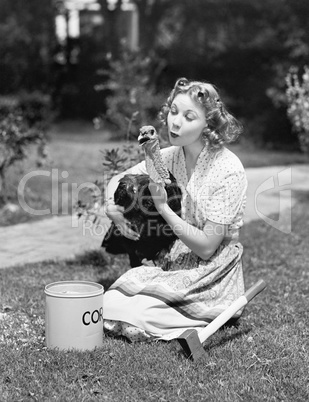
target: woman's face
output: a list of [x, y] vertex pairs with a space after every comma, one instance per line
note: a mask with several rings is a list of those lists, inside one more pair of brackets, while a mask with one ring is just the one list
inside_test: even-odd
[[171, 145], [183, 146], [190, 145], [197, 142], [202, 143], [201, 134], [206, 125], [205, 114], [201, 106], [197, 104], [186, 94], [178, 94], [174, 99], [167, 117], [169, 138]]

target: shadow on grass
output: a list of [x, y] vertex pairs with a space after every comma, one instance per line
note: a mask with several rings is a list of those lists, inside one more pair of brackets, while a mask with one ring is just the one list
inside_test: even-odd
[[[234, 320], [233, 324], [229, 322], [224, 325], [214, 334], [210, 337], [203, 343], [204, 355], [199, 357], [199, 361], [203, 361], [203, 359], [206, 363], [210, 353], [212, 353], [222, 347], [226, 347], [229, 343], [237, 340], [241, 340], [243, 336], [251, 332], [251, 329], [247, 328], [239, 329], [240, 325], [239, 321], [236, 323]], [[193, 353], [188, 344], [182, 340], [178, 342], [174, 339], [171, 343], [171, 348], [179, 357], [192, 359], [191, 351]], [[180, 345], [180, 348], [176, 346], [177, 344]]]
[[[213, 339], [212, 341], [206, 340], [205, 345], [204, 343], [204, 348], [217, 348], [239, 338], [241, 338], [245, 335], [249, 334], [252, 330], [251, 328], [241, 328], [241, 324], [239, 323], [236, 325], [225, 325], [220, 328], [217, 333], [216, 337], [209, 339]], [[229, 331], [226, 329], [229, 328]], [[231, 327], [232, 329], [232, 334], [231, 331]]]
[[88, 251], [75, 257], [74, 259], [65, 261], [67, 264], [72, 266], [77, 264], [85, 267], [89, 266], [97, 271], [97, 278], [96, 282], [100, 284], [104, 287], [104, 291], [107, 291], [110, 286], [125, 272], [130, 268], [128, 257], [124, 255], [113, 256], [108, 254], [102, 249]]

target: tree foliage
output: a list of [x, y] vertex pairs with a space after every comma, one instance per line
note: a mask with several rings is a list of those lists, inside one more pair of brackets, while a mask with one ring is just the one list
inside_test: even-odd
[[[132, 0], [139, 14], [140, 57], [152, 57], [164, 60], [165, 65], [158, 74], [150, 74], [149, 86], [157, 93], [170, 88], [178, 77], [182, 76], [210, 81], [218, 86], [231, 111], [243, 120], [248, 131], [253, 139], [269, 144], [292, 145], [296, 137], [290, 135], [291, 125], [286, 115], [285, 90], [285, 78], [291, 65], [301, 68], [307, 63], [309, 52], [309, 32], [308, 28], [309, 4], [308, 0], [264, 0], [260, 2], [244, 0]], [[74, 46], [79, 47], [79, 65], [58, 67], [57, 74], [52, 74], [55, 70], [53, 55], [55, 44], [53, 0], [0, 0], [0, 64], [1, 74], [0, 93], [16, 92], [21, 88], [29, 90], [51, 88], [55, 83], [54, 77], [58, 77], [59, 89], [56, 96], [62, 109], [71, 109], [71, 115], [86, 116], [96, 115], [96, 105], [105, 99], [96, 97], [93, 87], [98, 83], [95, 77], [97, 68], [107, 68], [106, 55], [112, 55], [113, 63], [122, 58], [122, 38], [124, 19], [121, 9], [124, 0], [115, 0], [113, 8], [107, 0], [98, 0], [104, 20], [100, 33], [80, 38]]]
[[[178, 77], [182, 76], [210, 81], [217, 85], [231, 110], [244, 121], [247, 130], [253, 138], [261, 143], [291, 145], [295, 139], [290, 133], [290, 124], [286, 115], [285, 92], [285, 77], [291, 65], [301, 66], [306, 62], [309, 52], [309, 33], [307, 26], [309, 15], [309, 3], [305, 0], [265, 0], [258, 2], [243, 0], [180, 0], [176, 2], [171, 0], [132, 0], [138, 9], [140, 22], [140, 52], [147, 55], [150, 50], [166, 61], [166, 66], [156, 79], [155, 86], [158, 91], [171, 86]], [[117, 17], [120, 22], [120, 11], [122, 0], [117, 0], [114, 10], [108, 10], [107, 0], [100, 0], [100, 5], [104, 4], [105, 18], [113, 17], [110, 21], [113, 27], [109, 32], [108, 42], [112, 43], [118, 57], [120, 53], [120, 44], [117, 45]]]
[[294, 140], [290, 135], [290, 127], [286, 115], [286, 106], [277, 100], [284, 97], [286, 74], [291, 64], [301, 65], [308, 57], [309, 34], [306, 26], [309, 15], [309, 4], [304, 0], [289, 1], [265, 0], [261, 2], [252, 2], [245, 0], [182, 0], [165, 14], [165, 18], [161, 20], [158, 52], [166, 58], [168, 69], [164, 84], [178, 76], [203, 79], [213, 82], [224, 91], [223, 95], [233, 112], [244, 119], [251, 136], [266, 142], [288, 143]]
[[29, 1], [17, 0], [0, 0], [0, 69], [1, 73], [0, 90], [1, 94], [15, 93], [22, 89], [30, 91], [35, 90], [41, 90], [45, 91], [52, 86], [52, 76], [53, 54], [55, 43], [55, 30], [53, 0], [33, 0]]

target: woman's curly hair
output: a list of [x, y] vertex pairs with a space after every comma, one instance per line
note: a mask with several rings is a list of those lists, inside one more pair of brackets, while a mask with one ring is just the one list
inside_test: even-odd
[[242, 124], [233, 116], [228, 112], [217, 91], [213, 85], [205, 82], [195, 81], [190, 81], [185, 78], [180, 78], [177, 81], [166, 102], [162, 107], [158, 117], [161, 122], [166, 125], [167, 123], [167, 117], [174, 99], [179, 94], [188, 94], [192, 100], [202, 107], [205, 112], [205, 116], [207, 125], [203, 132], [203, 137], [205, 141], [211, 149], [220, 149], [224, 144], [232, 142], [236, 140], [243, 130]]

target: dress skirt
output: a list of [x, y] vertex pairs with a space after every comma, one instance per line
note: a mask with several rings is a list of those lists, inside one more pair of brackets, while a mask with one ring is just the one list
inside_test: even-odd
[[[171, 252], [161, 261], [160, 266], [142, 266], [130, 269], [118, 279], [107, 291], [104, 296], [103, 310], [104, 326], [105, 330], [113, 335], [124, 335], [133, 340], [151, 340], [155, 339], [170, 340], [176, 338], [185, 330], [191, 328], [199, 329], [206, 326], [240, 296], [244, 294], [244, 285], [241, 259], [243, 248], [239, 242], [221, 245], [210, 259], [206, 260], [201, 259], [187, 248], [181, 241], [177, 240]], [[240, 310], [233, 318], [238, 318], [241, 314]]]

